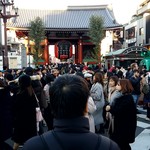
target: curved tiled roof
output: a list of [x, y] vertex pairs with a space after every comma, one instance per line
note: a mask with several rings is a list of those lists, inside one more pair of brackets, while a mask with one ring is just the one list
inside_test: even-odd
[[120, 26], [115, 20], [114, 16], [111, 10], [110, 10], [106, 7], [107, 5], [104, 7], [100, 6], [92, 7], [86, 7], [88, 6], [82, 7], [84, 6], [80, 7], [78, 5], [78, 8], [75, 6], [71, 8], [71, 7], [66, 10], [43, 10], [19, 9], [19, 15], [16, 19], [14, 23], [11, 23], [7, 24], [7, 27], [26, 28], [30, 27], [29, 26], [30, 21], [33, 21], [36, 17], [40, 17], [43, 20], [45, 28], [50, 29], [57, 29], [61, 28], [68, 29], [88, 29], [89, 25], [89, 19], [92, 15], [96, 15], [101, 16], [104, 18], [104, 27], [107, 28], [117, 27]]

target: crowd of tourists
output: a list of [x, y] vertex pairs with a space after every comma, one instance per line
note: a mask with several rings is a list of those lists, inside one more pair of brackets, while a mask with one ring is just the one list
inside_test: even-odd
[[[137, 109], [138, 105], [142, 103], [143, 109], [147, 109], [147, 115], [146, 120], [150, 122], [150, 73], [143, 68], [139, 68], [137, 64], [133, 63], [128, 69], [118, 66], [113, 66], [108, 70], [98, 65], [91, 65], [87, 66], [83, 64], [71, 64], [66, 63], [62, 64], [55, 64], [39, 66], [34, 68], [28, 67], [16, 70], [8, 69], [6, 66], [0, 73], [0, 150], [18, 150], [21, 146], [24, 150], [28, 150], [65, 149], [72, 150], [83, 149], [96, 150], [100, 149], [105, 150], [131, 150], [130, 143], [133, 143], [135, 139], [135, 135], [137, 119], [136, 113], [139, 113]], [[5, 142], [10, 138], [14, 143], [12, 147]]]

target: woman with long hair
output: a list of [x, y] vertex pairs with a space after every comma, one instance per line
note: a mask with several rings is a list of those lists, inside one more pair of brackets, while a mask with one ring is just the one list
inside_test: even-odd
[[123, 79], [119, 80], [116, 86], [116, 90], [120, 92], [121, 96], [117, 98], [115, 98], [113, 102], [109, 105], [106, 107], [106, 111], [108, 111], [111, 113], [112, 117], [109, 130], [110, 138], [116, 142], [119, 146], [121, 150], [131, 150], [129, 143], [133, 143], [135, 139], [136, 123], [136, 107], [134, 103], [133, 97], [132, 97], [131, 93], [133, 90], [133, 88], [129, 80], [127, 79]]
[[36, 118], [36, 110], [37, 104], [34, 93], [33, 94], [33, 89], [32, 89], [30, 76], [26, 75], [23, 75], [19, 77], [19, 92], [17, 93], [15, 102], [14, 107], [14, 131], [12, 139], [13, 139], [14, 143], [13, 149], [16, 150], [19, 148], [19, 145], [23, 145], [25, 141], [32, 137], [37, 135]]
[[103, 112], [104, 102], [105, 104], [104, 99], [103, 84], [103, 77], [102, 73], [98, 72], [96, 73], [95, 74], [93, 78], [93, 84], [90, 91], [90, 94], [93, 99], [94, 102], [96, 106], [96, 111], [92, 114], [94, 118], [95, 128], [96, 128], [95, 132], [98, 133], [102, 131], [101, 129], [102, 129], [104, 121], [103, 118], [102, 114]]

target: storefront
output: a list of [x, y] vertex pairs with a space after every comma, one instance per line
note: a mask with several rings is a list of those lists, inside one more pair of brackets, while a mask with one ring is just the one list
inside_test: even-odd
[[147, 51], [149, 50], [141, 46], [132, 46], [134, 47], [124, 48], [126, 49], [121, 49], [116, 51], [110, 52], [104, 56], [105, 66], [105, 67], [109, 69], [112, 65], [119, 66], [123, 66], [121, 67], [128, 68], [126, 67], [130, 66], [130, 64], [135, 62], [139, 64], [140, 64], [140, 63], [143, 58], [144, 57], [140, 54], [143, 52]]

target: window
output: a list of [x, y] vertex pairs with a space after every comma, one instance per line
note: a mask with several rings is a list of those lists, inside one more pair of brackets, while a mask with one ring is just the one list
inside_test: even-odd
[[143, 27], [139, 29], [139, 35], [143, 35], [144, 33], [144, 28]]

